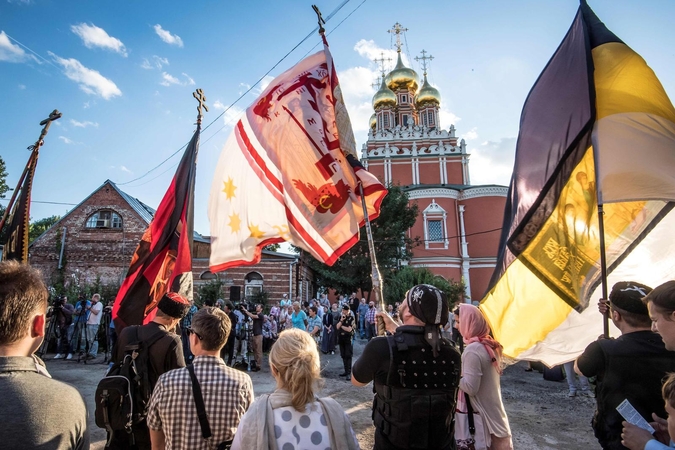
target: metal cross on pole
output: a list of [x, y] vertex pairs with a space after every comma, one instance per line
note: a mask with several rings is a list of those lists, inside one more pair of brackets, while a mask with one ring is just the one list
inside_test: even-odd
[[414, 58], [417, 62], [422, 61], [422, 66], [424, 74], [425, 76], [427, 73], [427, 61], [430, 61], [434, 59], [433, 55], [426, 56], [427, 52], [423, 49], [420, 53], [423, 55], [420, 57], [416, 57]]
[[318, 22], [319, 28], [318, 33], [322, 36], [325, 32], [325, 28], [324, 30], [323, 26], [325, 22], [319, 9], [316, 5], [312, 5], [313, 10], [314, 10], [317, 15]]
[[203, 115], [202, 112], [202, 107], [208, 113], [208, 108], [206, 104], [205, 105], [206, 99], [202, 89], [198, 89], [193, 93], [193, 97], [198, 101], [197, 112], [198, 110], [197, 125], [201, 125]]

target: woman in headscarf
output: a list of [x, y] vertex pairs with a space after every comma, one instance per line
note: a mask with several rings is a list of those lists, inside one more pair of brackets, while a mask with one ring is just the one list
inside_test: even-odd
[[462, 357], [462, 377], [460, 381], [460, 395], [468, 394], [473, 410], [481, 415], [484, 426], [485, 441], [489, 450], [513, 450], [510, 427], [501, 397], [500, 378], [502, 371], [502, 345], [491, 337], [489, 325], [478, 308], [469, 304], [460, 304], [459, 327], [465, 347]]
[[316, 344], [307, 332], [297, 329], [283, 331], [269, 353], [270, 372], [276, 381], [276, 390], [271, 394], [258, 397], [240, 421], [231, 449], [236, 450], [281, 450], [289, 448], [297, 449], [320, 450], [328, 448], [344, 450], [357, 450], [359, 446], [349, 420], [339, 403], [330, 397], [320, 399], [314, 394], [318, 391], [321, 380], [319, 355]]

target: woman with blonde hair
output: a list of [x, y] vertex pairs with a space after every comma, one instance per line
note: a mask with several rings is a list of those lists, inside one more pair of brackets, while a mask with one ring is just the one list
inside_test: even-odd
[[465, 346], [462, 356], [462, 377], [459, 385], [460, 389], [459, 396], [467, 394], [473, 410], [482, 418], [483, 430], [479, 430], [476, 425], [476, 434], [481, 433], [488, 450], [513, 450], [510, 427], [501, 397], [500, 378], [502, 371], [502, 345], [491, 337], [488, 323], [478, 308], [469, 304], [460, 304], [458, 328]]
[[331, 398], [319, 398], [315, 396], [315, 391], [321, 381], [319, 356], [316, 345], [307, 332], [297, 329], [290, 329], [282, 332], [269, 354], [270, 370], [276, 381], [277, 389], [271, 394], [261, 396], [255, 400], [240, 422], [231, 449], [272, 450], [291, 448], [312, 450], [337, 449], [358, 449], [359, 445], [347, 416], [340, 405]]

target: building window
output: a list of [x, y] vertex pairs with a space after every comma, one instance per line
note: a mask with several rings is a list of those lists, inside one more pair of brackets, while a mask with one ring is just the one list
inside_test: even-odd
[[401, 96], [401, 103], [407, 103], [407, 97], [405, 94]]
[[244, 293], [247, 300], [252, 300], [256, 297], [262, 294], [263, 288], [263, 278], [261, 274], [257, 272], [249, 272], [245, 277], [245, 291]]
[[103, 228], [122, 229], [122, 219], [116, 212], [109, 210], [100, 210], [90, 216], [87, 220], [85, 227], [88, 228]]
[[441, 220], [428, 220], [427, 222], [429, 241], [434, 242], [443, 242], [443, 229]]
[[438, 248], [437, 245], [441, 243], [446, 250], [448, 248], [447, 229], [447, 212], [432, 199], [432, 200], [428, 207], [423, 211], [425, 239], [425, 248], [429, 249], [431, 244], [435, 244], [432, 248]]
[[409, 116], [404, 114], [403, 116], [402, 114], [402, 122], [403, 126], [408, 126], [408, 122]]
[[389, 116], [386, 112], [383, 116], [383, 128], [388, 128], [389, 126]]

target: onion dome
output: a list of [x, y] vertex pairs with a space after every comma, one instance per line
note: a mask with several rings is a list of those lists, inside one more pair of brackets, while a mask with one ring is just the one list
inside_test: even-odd
[[395, 68], [385, 77], [385, 81], [388, 87], [393, 90], [403, 89], [407, 89], [413, 92], [417, 91], [419, 83], [418, 82], [419, 78], [417, 73], [413, 69], [405, 67], [402, 61], [400, 50], [399, 49], [397, 64]]
[[395, 94], [392, 90], [388, 88], [383, 79], [379, 90], [375, 94], [372, 101], [373, 108], [376, 110], [380, 107], [385, 106], [396, 106], [397, 98]]
[[435, 88], [428, 83], [426, 73], [424, 76], [424, 80], [421, 90], [417, 93], [416, 100], [416, 104], [418, 108], [419, 108], [429, 103], [434, 103], [439, 106], [441, 99], [440, 92]]
[[370, 128], [374, 129], [376, 128], [377, 122], [376, 114], [372, 114], [370, 118], [369, 123]]

